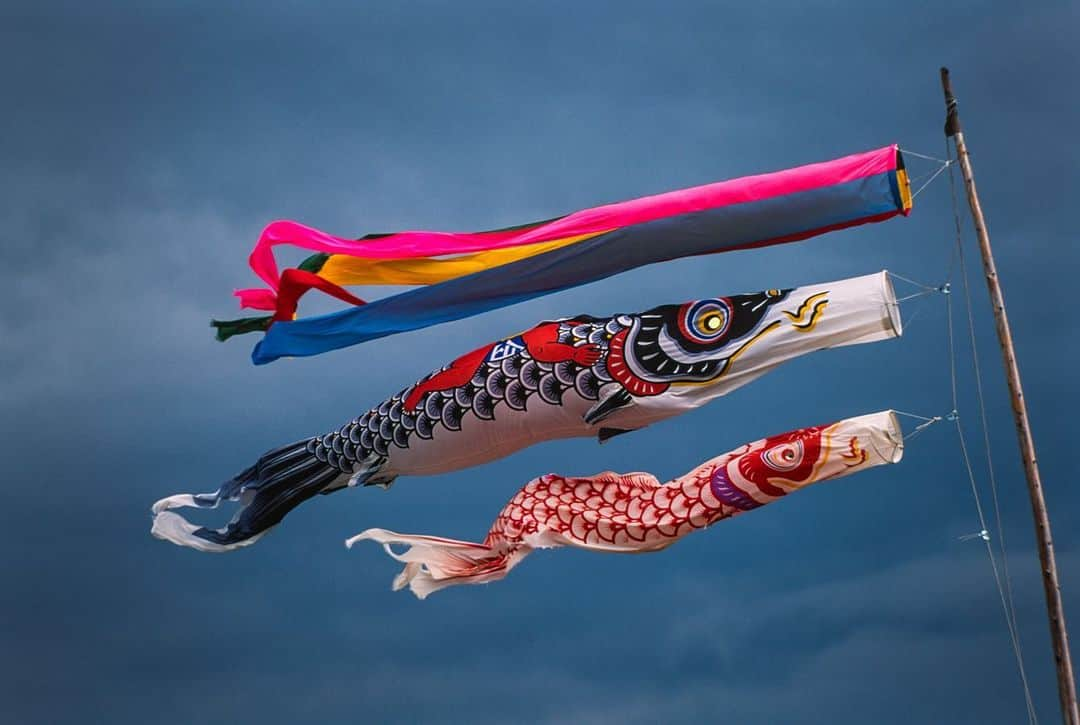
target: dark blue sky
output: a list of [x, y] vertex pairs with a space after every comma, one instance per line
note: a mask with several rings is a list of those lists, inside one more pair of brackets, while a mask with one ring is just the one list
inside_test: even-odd
[[[252, 281], [245, 258], [263, 224], [290, 217], [345, 236], [404, 228], [479, 229], [543, 218], [600, 203], [838, 156], [895, 142], [920, 153], [943, 154], [938, 65], [951, 66], [1010, 307], [1054, 524], [1068, 614], [1080, 628], [1080, 498], [1074, 487], [1076, 382], [1074, 199], [1080, 155], [1071, 139], [1080, 123], [1076, 3], [822, 3], [534, 3], [236, 3], [33, 3], [0, 9], [0, 215], [7, 273], [0, 304], [0, 528], [0, 713], [10, 722], [687, 722], [1014, 723], [1024, 720], [1023, 699], [990, 569], [980, 543], [956, 540], [979, 528], [953, 430], [941, 424], [913, 441], [902, 464], [827, 484], [695, 536], [660, 554], [627, 558], [566, 550], [536, 554], [500, 584], [445, 591], [422, 603], [388, 588], [397, 566], [373, 545], [344, 550], [344, 538], [371, 526], [465, 538], [481, 537], [510, 493], [537, 474], [645, 469], [665, 478], [761, 435], [890, 407], [933, 415], [949, 409], [944, 302], [930, 297], [902, 340], [808, 356], [706, 408], [599, 447], [588, 439], [542, 445], [489, 465], [437, 478], [400, 480], [390, 492], [354, 490], [308, 503], [252, 549], [215, 557], [151, 539], [149, 504], [171, 492], [211, 490], [271, 446], [334, 428], [457, 353], [546, 317], [637, 309], [682, 299], [822, 281], [887, 269], [930, 283], [943, 279], [953, 234], [945, 176], [919, 196], [913, 216], [792, 245], [661, 265], [483, 316], [318, 357], [253, 368], [248, 338], [216, 344], [206, 321], [235, 313], [230, 291]], [[1040, 718], [1055, 721], [1056, 697], [1032, 529], [986, 297], [969, 248], [977, 324], [1020, 628]], [[986, 496], [968, 345], [961, 345], [961, 406]], [[911, 158], [913, 176], [934, 167]]]

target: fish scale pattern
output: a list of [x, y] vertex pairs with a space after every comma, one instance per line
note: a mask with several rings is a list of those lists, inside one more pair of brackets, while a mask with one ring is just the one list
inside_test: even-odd
[[585, 545], [639, 550], [663, 548], [694, 529], [705, 528], [719, 519], [741, 512], [718, 500], [710, 491], [711, 469], [699, 469], [683, 479], [664, 485], [644, 474], [608, 474], [587, 478], [567, 478], [553, 474], [540, 477], [519, 491], [498, 516], [484, 543], [493, 547], [543, 532], [560, 536]]
[[629, 553], [652, 552], [665, 549], [687, 534], [773, 502], [804, 486], [869, 467], [899, 461], [903, 438], [891, 410], [823, 426], [804, 428], [754, 442], [699, 465], [686, 474], [662, 484], [650, 474], [606, 472], [587, 477], [568, 477], [550, 473], [528, 482], [502, 509], [480, 544], [439, 537], [399, 533], [383, 529], [369, 529], [346, 541], [347, 546], [366, 539], [380, 543], [388, 554], [406, 566], [394, 581], [395, 590], [408, 586], [419, 598], [454, 584], [481, 584], [501, 579], [534, 550], [569, 546], [597, 551]]
[[361, 468], [371, 469], [386, 461], [393, 447], [407, 449], [414, 438], [431, 440], [439, 428], [457, 432], [469, 414], [483, 420], [494, 420], [500, 407], [520, 411], [526, 410], [532, 400], [555, 406], [561, 405], [564, 395], [570, 390], [589, 402], [598, 400], [602, 386], [614, 382], [606, 367], [607, 342], [624, 326], [613, 318], [584, 322], [577, 320], [559, 324], [559, 342], [577, 347], [592, 344], [600, 347], [600, 359], [591, 366], [583, 366], [571, 361], [552, 363], [535, 360], [525, 348], [497, 361], [485, 361], [466, 385], [449, 390], [428, 392], [416, 410], [406, 410], [404, 400], [412, 388], [407, 388], [336, 430], [308, 442], [308, 452], [323, 462], [351, 475]]

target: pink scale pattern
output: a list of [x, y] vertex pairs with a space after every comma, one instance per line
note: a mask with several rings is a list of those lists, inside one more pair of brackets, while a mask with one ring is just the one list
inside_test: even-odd
[[[776, 500], [801, 487], [868, 467], [898, 460], [902, 444], [891, 413], [882, 413], [823, 426], [802, 429], [754, 442], [706, 462], [684, 475], [663, 484], [650, 474], [606, 472], [587, 477], [571, 477], [549, 474], [535, 479], [519, 490], [500, 512], [481, 544], [430, 536], [401, 534], [381, 529], [370, 529], [347, 541], [373, 540], [383, 545], [388, 554], [406, 565], [394, 583], [395, 590], [408, 586], [420, 598], [453, 584], [478, 584], [500, 579], [534, 549], [569, 546], [607, 552], [639, 553], [663, 550], [691, 532]], [[883, 451], [881, 441], [889, 442]]]

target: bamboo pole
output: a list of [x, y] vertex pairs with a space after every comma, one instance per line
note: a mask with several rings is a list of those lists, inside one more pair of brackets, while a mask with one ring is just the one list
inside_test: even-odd
[[982, 256], [985, 276], [990, 295], [1009, 388], [1014, 419], [1036, 527], [1036, 534], [1051, 636], [1056, 664], [1059, 695], [1063, 719], [1066, 725], [1080, 725], [1076, 689], [1049, 519], [1013, 343], [1002, 291], [996, 269], [986, 223], [977, 193], [970, 159], [960, 124], [956, 100], [953, 94], [948, 69], [942, 67], [941, 78], [947, 111], [945, 134], [953, 137]]

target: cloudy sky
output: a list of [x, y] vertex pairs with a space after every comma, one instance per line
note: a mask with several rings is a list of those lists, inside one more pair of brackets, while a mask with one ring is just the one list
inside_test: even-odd
[[[235, 315], [231, 289], [252, 283], [245, 256], [264, 223], [288, 217], [346, 236], [405, 228], [477, 229], [519, 223], [609, 201], [840, 156], [894, 142], [921, 154], [943, 155], [938, 65], [951, 66], [1010, 308], [1053, 519], [1068, 615], [1080, 624], [1080, 495], [1074, 487], [1077, 338], [1073, 334], [1077, 239], [1068, 215], [1078, 183], [1077, 4], [991, 3], [569, 3], [390, 2], [372, 3], [60, 3], [8, 1], [0, 12], [0, 216], [7, 273], [0, 297], [0, 527], [0, 706], [12, 722], [556, 722], [1015, 723], [1025, 719], [1024, 697], [982, 542], [957, 539], [980, 528], [953, 429], [939, 424], [912, 441], [903, 464], [827, 484], [695, 536], [660, 554], [632, 558], [564, 550], [537, 554], [500, 584], [446, 590], [423, 602], [388, 588], [398, 566], [371, 544], [346, 551], [343, 539], [371, 526], [465, 538], [481, 537], [510, 493], [545, 471], [649, 470], [663, 479], [761, 435], [891, 407], [934, 416], [950, 409], [944, 298], [935, 295], [904, 306], [915, 317], [903, 339], [809, 356], [703, 409], [598, 447], [588, 439], [545, 444], [473, 470], [319, 498], [250, 550], [213, 557], [151, 539], [149, 504], [171, 492], [211, 490], [269, 447], [334, 428], [453, 356], [545, 317], [639, 309], [684, 299], [837, 279], [887, 268], [929, 284], [944, 280], [954, 231], [945, 175], [919, 195], [913, 216], [791, 245], [660, 265], [479, 317], [322, 356], [253, 368], [250, 337], [215, 343], [207, 320]], [[966, 237], [1004, 531], [1026, 662], [1040, 719], [1056, 720], [1056, 694], [1032, 528], [986, 296], [969, 233]], [[985, 504], [991, 509], [968, 344], [958, 347], [961, 408]], [[933, 170], [933, 163], [910, 158], [913, 177]]]

